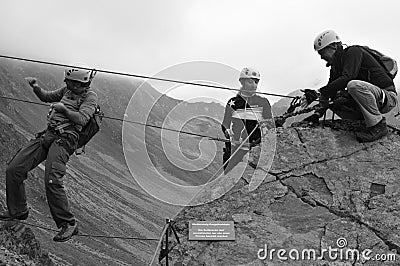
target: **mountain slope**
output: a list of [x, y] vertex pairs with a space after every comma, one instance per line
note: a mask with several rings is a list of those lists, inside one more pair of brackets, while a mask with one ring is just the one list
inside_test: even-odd
[[[108, 236], [158, 239], [166, 219], [174, 214], [181, 208], [166, 204], [150, 196], [136, 183], [125, 162], [125, 157], [121, 143], [122, 122], [113, 119], [105, 118], [100, 131], [87, 147], [86, 154], [78, 157], [72, 155], [64, 182], [73, 212], [77, 217], [82, 234], [99, 236], [97, 237], [77, 236], [66, 244], [52, 243], [53, 231], [31, 228], [44, 248], [59, 259], [59, 263], [71, 263], [75, 265], [147, 265], [153, 253], [158, 241], [100, 237]], [[0, 160], [0, 174], [3, 180], [0, 184], [1, 200], [5, 203], [5, 170], [6, 162], [11, 159], [15, 152], [37, 132], [45, 128], [48, 107], [19, 102], [0, 98], [0, 125], [2, 149]], [[23, 78], [27, 76], [38, 77], [41, 87], [52, 90], [62, 86], [63, 74], [62, 69], [32, 64], [0, 60], [0, 96], [3, 96], [38, 102], [30, 87], [26, 83]], [[139, 81], [98, 74], [92, 86], [99, 96], [102, 109], [108, 117], [122, 119], [132, 95], [141, 84], [146, 94], [139, 106], [135, 106], [135, 111], [143, 111], [150, 101], [161, 95], [148, 85]], [[54, 223], [50, 216], [45, 196], [43, 178], [44, 165], [41, 165], [31, 172], [26, 183], [28, 203], [32, 213], [27, 221], [55, 230]], [[171, 98], [166, 98], [162, 108], [153, 111], [151, 118], [155, 124], [164, 116], [156, 112], [168, 112], [181, 102]], [[162, 170], [168, 167], [168, 161], [160, 160], [155, 165], [135, 165], [136, 168], [156, 167]], [[184, 117], [190, 116], [200, 108], [208, 108], [200, 105], [189, 104]], [[160, 149], [159, 142], [147, 142], [151, 149], [150, 154], [155, 157]], [[168, 174], [179, 180], [184, 180], [188, 173], [176, 173], [172, 171]], [[184, 118], [179, 115], [170, 120], [166, 125], [172, 127]], [[196, 118], [192, 123], [187, 123], [187, 129], [192, 131], [199, 129]], [[192, 148], [185, 147], [190, 143], [194, 150], [197, 146], [189, 139], [184, 139], [182, 145], [191, 152]], [[161, 131], [153, 130], [150, 135], [159, 140]], [[143, 133], [143, 129], [135, 127], [135, 137]], [[127, 117], [135, 122], [137, 117]]]

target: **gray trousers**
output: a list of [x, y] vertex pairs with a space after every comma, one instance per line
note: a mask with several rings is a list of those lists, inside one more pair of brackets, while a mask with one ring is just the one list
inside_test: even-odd
[[44, 177], [47, 201], [53, 218], [58, 228], [67, 223], [72, 224], [76, 221], [70, 210], [68, 200], [63, 185], [62, 177], [66, 174], [66, 165], [70, 156], [73, 152], [77, 142], [75, 138], [71, 136], [60, 136], [49, 130], [42, 136], [32, 140], [23, 148], [19, 151], [9, 163], [6, 170], [6, 186], [7, 206], [11, 215], [17, 215], [28, 211], [24, 182], [27, 178], [27, 173], [45, 160], [45, 175]]
[[[397, 104], [397, 94], [391, 91], [384, 90], [374, 85], [364, 81], [358, 80], [353, 80], [348, 83], [347, 88], [348, 92], [352, 97], [357, 104], [357, 109], [351, 111], [341, 110], [334, 110], [337, 115], [344, 119], [359, 120], [364, 119], [367, 127], [370, 127], [375, 125], [382, 120], [383, 116], [381, 115], [391, 111]], [[383, 97], [386, 98], [385, 102], [382, 101]]]

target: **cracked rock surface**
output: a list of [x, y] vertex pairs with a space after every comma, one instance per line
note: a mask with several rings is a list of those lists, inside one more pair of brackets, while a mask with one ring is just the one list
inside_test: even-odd
[[[276, 153], [270, 170], [259, 163], [256, 169], [248, 168], [243, 176], [230, 191], [220, 198], [207, 204], [184, 209], [175, 219], [175, 227], [181, 242], [169, 254], [171, 265], [363, 265], [400, 265], [400, 241], [400, 136], [393, 132], [380, 140], [366, 144], [359, 144], [351, 131], [341, 130], [334, 130], [328, 127], [277, 129]], [[188, 241], [189, 221], [234, 221], [235, 241]], [[265, 175], [263, 182], [254, 190], [249, 189], [249, 184], [254, 175]], [[315, 256], [311, 255], [307, 259], [307, 252], [311, 250], [315, 250]], [[286, 253], [277, 256], [278, 249], [285, 249]], [[292, 249], [297, 250], [299, 259]]]

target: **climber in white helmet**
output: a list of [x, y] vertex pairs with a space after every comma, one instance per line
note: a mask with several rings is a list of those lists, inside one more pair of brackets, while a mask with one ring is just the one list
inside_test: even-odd
[[268, 119], [272, 119], [271, 107], [268, 99], [262, 97], [256, 94], [257, 89], [260, 78], [260, 74], [258, 70], [250, 67], [244, 67], [240, 73], [239, 80], [241, 87], [237, 95], [229, 99], [225, 109], [224, 118], [221, 127], [224, 134], [231, 141], [226, 143], [223, 156], [224, 168], [227, 173], [237, 162], [231, 159], [229, 163], [226, 163], [230, 157], [232, 152], [247, 138], [248, 134], [251, 134], [247, 141], [247, 145], [242, 145], [242, 147], [251, 147], [259, 144], [261, 140], [261, 132], [259, 126], [259, 122]]
[[[387, 68], [380, 59], [383, 55], [376, 51], [368, 47], [355, 45], [344, 48], [340, 38], [333, 30], [327, 30], [317, 35], [314, 41], [314, 49], [327, 64], [330, 69], [330, 75], [328, 84], [319, 89], [320, 94], [319, 99], [320, 109], [304, 120], [313, 123], [317, 123], [320, 117], [322, 117], [327, 108], [331, 108], [335, 113], [343, 119], [358, 120], [363, 120], [366, 126], [364, 130], [356, 133], [357, 139], [361, 142], [368, 142], [376, 140], [386, 135], [388, 131], [385, 118], [382, 114], [387, 113], [395, 107], [397, 103], [397, 94], [393, 79], [397, 71], [397, 66], [394, 60], [391, 67]], [[303, 96], [302, 101], [302, 106], [305, 107], [315, 100], [317, 93], [308, 93]]]
[[0, 220], [10, 221], [15, 220], [27, 220], [29, 213], [24, 186], [24, 182], [28, 177], [27, 173], [46, 159], [44, 177], [47, 201], [53, 218], [60, 231], [54, 236], [53, 240], [59, 242], [65, 242], [78, 232], [77, 222], [71, 211], [67, 196], [65, 192], [62, 179], [66, 172], [66, 165], [70, 157], [77, 147], [80, 131], [86, 124], [95, 111], [98, 100], [97, 94], [90, 87], [95, 71], [76, 68], [67, 68], [64, 73], [64, 81], [66, 85], [59, 89], [52, 91], [43, 90], [38, 84], [36, 78], [29, 77], [25, 78], [40, 101], [54, 103], [48, 116], [47, 129], [39, 134], [17, 153], [9, 163], [6, 170], [6, 198], [8, 210], [0, 215]]

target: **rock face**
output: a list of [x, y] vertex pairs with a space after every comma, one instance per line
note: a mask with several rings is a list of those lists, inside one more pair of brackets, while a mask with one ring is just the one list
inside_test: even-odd
[[[329, 127], [306, 128], [294, 127], [286, 129], [277, 129], [277, 145], [272, 167], [265, 169], [259, 164], [255, 170], [247, 170], [241, 180], [224, 196], [210, 203], [185, 209], [175, 219], [175, 226], [181, 241], [169, 254], [172, 265], [398, 265], [400, 246], [399, 226], [400, 222], [400, 159], [400, 136], [393, 132], [383, 139], [367, 144], [358, 143], [352, 131], [336, 130]], [[234, 221], [236, 241], [188, 241], [188, 222], [192, 221]], [[262, 170], [267, 177], [256, 190], [249, 189], [249, 181], [254, 174], [261, 174]], [[340, 121], [335, 121], [335, 128], [341, 128]], [[285, 249], [280, 254], [276, 253], [280, 249]], [[310, 250], [315, 250], [314, 260], [313, 255]]]
[[50, 266], [54, 264], [49, 255], [46, 251], [42, 250], [31, 229], [26, 227], [25, 225], [17, 222], [9, 222], [5, 223], [3, 222], [0, 227], [0, 265], [45, 265]]

